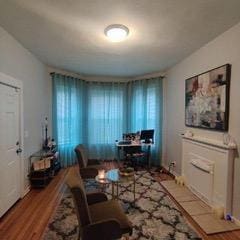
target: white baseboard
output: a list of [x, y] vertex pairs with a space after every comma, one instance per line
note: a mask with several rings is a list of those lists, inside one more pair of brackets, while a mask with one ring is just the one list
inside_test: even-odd
[[30, 185], [28, 185], [24, 190], [22, 194], [21, 193], [21, 198], [23, 198], [29, 193], [31, 189]]
[[176, 172], [174, 171], [170, 172], [176, 177], [177, 176], [181, 176]]
[[[176, 178], [176, 176], [180, 176], [177, 172], [173, 171], [169, 172], [174, 175]], [[167, 171], [169, 167], [163, 164], [162, 167], [164, 167]]]

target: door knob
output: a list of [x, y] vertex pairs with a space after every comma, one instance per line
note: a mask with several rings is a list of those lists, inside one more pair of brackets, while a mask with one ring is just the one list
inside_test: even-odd
[[19, 147], [16, 151], [17, 154], [21, 153], [22, 151], [21, 147], [20, 149]]

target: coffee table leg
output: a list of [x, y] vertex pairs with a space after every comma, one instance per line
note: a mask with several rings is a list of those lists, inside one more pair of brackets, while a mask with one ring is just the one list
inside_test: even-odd
[[133, 190], [134, 198], [134, 205], [135, 203], [136, 198], [135, 193], [135, 186], [136, 188], [135, 183], [136, 182], [134, 178], [133, 186]]
[[112, 199], [114, 199], [114, 183], [112, 181]]
[[116, 183], [117, 187], [117, 194], [116, 195], [118, 199], [119, 193], [119, 186], [118, 182]]
[[118, 154], [117, 159], [118, 157], [117, 161], [119, 166], [120, 162], [120, 147], [117, 147], [117, 153], [118, 151], [117, 156]]

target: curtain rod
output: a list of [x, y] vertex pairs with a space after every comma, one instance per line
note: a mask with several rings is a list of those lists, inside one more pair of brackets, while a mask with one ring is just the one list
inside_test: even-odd
[[76, 77], [65, 74], [60, 73], [56, 72], [50, 72], [50, 75], [58, 74], [63, 76], [79, 79], [88, 83], [91, 82], [107, 83], [127, 83], [143, 80], [150, 80], [156, 78], [160, 78], [162, 79], [166, 77], [161, 75], [159, 76], [154, 77], [150, 77], [135, 79], [124, 81], [103, 81], [91, 80], [81, 79], [80, 77]]

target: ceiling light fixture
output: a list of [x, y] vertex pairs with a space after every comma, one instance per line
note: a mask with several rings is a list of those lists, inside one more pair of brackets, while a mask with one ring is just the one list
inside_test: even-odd
[[120, 24], [112, 24], [105, 28], [104, 32], [107, 37], [108, 37], [110, 41], [114, 42], [118, 42], [122, 41], [126, 39], [129, 33], [129, 29], [125, 26]]

